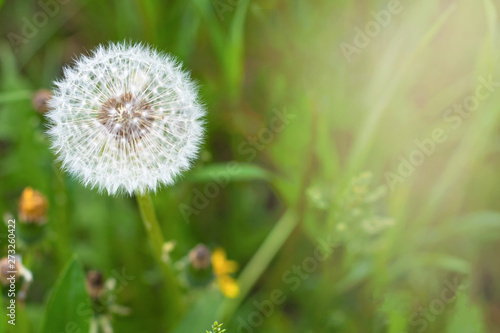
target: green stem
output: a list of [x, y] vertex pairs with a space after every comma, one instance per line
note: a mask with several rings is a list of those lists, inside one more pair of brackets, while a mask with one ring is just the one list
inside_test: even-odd
[[164, 242], [162, 231], [156, 215], [151, 197], [149, 193], [143, 194], [136, 194], [137, 201], [140, 209], [142, 220], [153, 249], [153, 254], [161, 269], [164, 277], [166, 290], [165, 294], [166, 300], [166, 315], [165, 315], [168, 328], [172, 328], [179, 319], [182, 310], [180, 285], [174, 273], [171, 268], [162, 258], [162, 250]]
[[239, 296], [233, 299], [228, 299], [223, 303], [219, 309], [219, 314], [218, 318], [222, 320], [226, 320], [230, 317], [245, 298], [281, 247], [295, 228], [297, 224], [298, 220], [294, 212], [289, 209], [278, 222], [257, 251], [240, 275], [239, 279], [240, 291]]
[[161, 229], [155, 213], [151, 197], [148, 193], [144, 195], [137, 194], [137, 199], [140, 209], [142, 220], [147, 233], [152, 245], [155, 258], [161, 263], [162, 249], [164, 242]]

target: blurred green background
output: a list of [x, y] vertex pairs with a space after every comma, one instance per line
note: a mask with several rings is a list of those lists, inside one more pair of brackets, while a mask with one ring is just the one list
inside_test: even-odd
[[[36, 244], [25, 244], [19, 235], [17, 249], [34, 278], [23, 306], [18, 307], [16, 327], [7, 324], [3, 302], [0, 332], [45, 332], [49, 321], [60, 332], [85, 332], [63, 321], [74, 312], [72, 299], [83, 286], [80, 265], [87, 271], [96, 270], [117, 281], [113, 302], [128, 309], [127, 313], [109, 315], [115, 332], [206, 332], [217, 319], [230, 333], [241, 332], [427, 332], [464, 333], [500, 332], [500, 173], [500, 95], [498, 2], [493, 0], [426, 0], [422, 1], [360, 0], [310, 1], [288, 0], [184, 0], [180, 1], [126, 0], [0, 0], [0, 214], [18, 215], [18, 200], [26, 186], [42, 192], [50, 203], [44, 237]], [[199, 84], [202, 99], [207, 109], [207, 135], [202, 151], [192, 171], [179, 178], [175, 186], [160, 189], [153, 198], [165, 240], [176, 242], [169, 256], [183, 286], [184, 304], [174, 321], [166, 319], [168, 286], [164, 285], [143, 228], [135, 198], [107, 196], [88, 189], [61, 172], [44, 134], [46, 122], [30, 101], [37, 89], [49, 89], [72, 59], [104, 42], [125, 41], [146, 43], [177, 56]], [[229, 259], [238, 262], [239, 270], [231, 275], [238, 280], [240, 291], [236, 298], [225, 297], [214, 279], [198, 282], [188, 259], [188, 252], [200, 242], [212, 249], [223, 248]], [[7, 254], [7, 226], [0, 226], [1, 257]], [[57, 317], [47, 309], [50, 297], [61, 307]], [[68, 267], [64, 278], [63, 269], [75, 254], [79, 259]]]

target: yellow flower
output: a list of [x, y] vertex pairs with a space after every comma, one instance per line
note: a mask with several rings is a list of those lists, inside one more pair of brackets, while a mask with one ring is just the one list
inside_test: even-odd
[[45, 222], [48, 205], [48, 202], [44, 195], [37, 191], [32, 189], [31, 187], [26, 187], [22, 193], [19, 202], [19, 217], [22, 221], [26, 222], [41, 223]]
[[229, 260], [227, 260], [226, 252], [222, 248], [218, 248], [213, 251], [212, 257], [212, 263], [214, 271], [217, 276], [230, 274], [236, 272], [238, 268], [237, 262]]
[[236, 272], [238, 268], [237, 262], [229, 260], [227, 260], [226, 252], [221, 248], [217, 248], [212, 254], [212, 266], [221, 290], [226, 297], [233, 298], [237, 297], [239, 293], [239, 287], [236, 280], [232, 278], [229, 274]]
[[240, 289], [238, 284], [237, 281], [230, 276], [228, 275], [223, 275], [218, 277], [218, 281], [221, 291], [226, 297], [231, 298], [236, 298], [239, 294]]

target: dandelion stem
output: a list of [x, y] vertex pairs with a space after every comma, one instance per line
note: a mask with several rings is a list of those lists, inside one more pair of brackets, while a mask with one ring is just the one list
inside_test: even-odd
[[156, 215], [151, 197], [149, 193], [143, 194], [136, 194], [136, 196], [139, 206], [143, 223], [152, 246], [154, 256], [161, 268], [165, 282], [166, 291], [165, 296], [167, 297], [166, 304], [167, 307], [165, 317], [170, 329], [173, 326], [180, 316], [179, 315], [182, 309], [181, 300], [180, 286], [171, 268], [162, 258], [162, 250], [164, 242], [163, 235]]
[[143, 222], [145, 228], [149, 238], [152, 244], [154, 254], [156, 258], [161, 261], [162, 247], [164, 242], [160, 227], [154, 209], [153, 205], [152, 200], [149, 194], [141, 195], [137, 194], [137, 199], [140, 209]]

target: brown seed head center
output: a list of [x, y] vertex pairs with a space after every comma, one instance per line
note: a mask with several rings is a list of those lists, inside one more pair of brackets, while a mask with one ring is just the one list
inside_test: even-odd
[[151, 127], [155, 118], [154, 112], [149, 104], [145, 100], [137, 98], [130, 93], [126, 93], [116, 98], [110, 98], [104, 103], [99, 111], [97, 119], [106, 129], [109, 133], [113, 134], [116, 139], [124, 139], [128, 141], [132, 141], [142, 138], [148, 131]]

